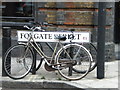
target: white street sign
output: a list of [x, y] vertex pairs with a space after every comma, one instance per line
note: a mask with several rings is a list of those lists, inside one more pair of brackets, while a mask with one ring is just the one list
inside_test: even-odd
[[78, 42], [79, 43], [84, 42], [89, 43], [90, 41], [91, 36], [90, 38], [90, 32], [72, 32], [74, 33], [70, 32], [40, 32], [36, 31], [38, 32], [24, 31], [19, 31], [17, 32], [18, 36], [18, 41], [22, 42], [23, 40], [25, 42], [29, 40], [30, 36], [32, 35], [32, 36], [36, 42], [58, 42], [58, 38], [57, 40], [56, 37], [61, 36], [66, 36], [66, 40], [61, 42], [69, 43], [71, 40], [71, 36], [74, 35], [74, 39], [73, 37], [72, 42]]

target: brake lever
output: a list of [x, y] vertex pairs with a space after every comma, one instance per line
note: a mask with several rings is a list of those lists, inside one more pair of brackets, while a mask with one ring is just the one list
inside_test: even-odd
[[24, 25], [24, 28], [31, 29], [26, 25]]

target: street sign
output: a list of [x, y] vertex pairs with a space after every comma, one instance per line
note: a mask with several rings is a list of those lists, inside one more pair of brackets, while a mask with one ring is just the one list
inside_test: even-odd
[[42, 32], [34, 31], [36, 32], [26, 31], [19, 31], [17, 32], [18, 36], [18, 41], [23, 42], [21, 41], [25, 42], [28, 41], [31, 35], [32, 35], [32, 36], [36, 42], [58, 42], [58, 39], [55, 39], [60, 36], [65, 36], [66, 38], [66, 40], [61, 42], [69, 43], [70, 41], [74, 42], [78, 42], [79, 43], [84, 42], [89, 43], [90, 41], [90, 32], [72, 32], [74, 33], [70, 32]]

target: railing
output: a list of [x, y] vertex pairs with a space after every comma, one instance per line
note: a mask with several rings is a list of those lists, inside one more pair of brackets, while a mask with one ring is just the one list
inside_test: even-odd
[[9, 17], [5, 16], [1, 17], [0, 15], [0, 19], [2, 19], [2, 22], [0, 22], [0, 26], [1, 25], [4, 27], [8, 27], [17, 28], [15, 29], [19, 28], [20, 30], [20, 26], [22, 30], [22, 26], [26, 25], [30, 25], [31, 23], [28, 21], [33, 21], [34, 19], [34, 17]]

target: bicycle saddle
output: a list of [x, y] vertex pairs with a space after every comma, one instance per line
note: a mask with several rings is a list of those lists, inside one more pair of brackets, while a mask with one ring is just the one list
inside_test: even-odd
[[66, 36], [57, 36], [56, 39], [58, 39], [60, 41], [65, 41], [67, 39]]

